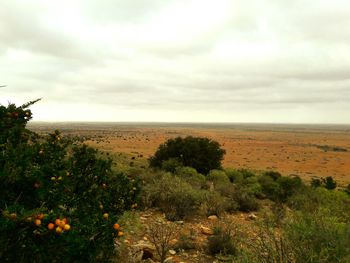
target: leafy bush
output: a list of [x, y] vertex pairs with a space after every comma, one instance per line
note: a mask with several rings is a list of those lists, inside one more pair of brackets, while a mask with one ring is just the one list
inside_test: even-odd
[[57, 131], [43, 137], [25, 128], [32, 115], [28, 107], [35, 102], [31, 102], [20, 107], [11, 104], [7, 106], [0, 105], [0, 176], [1, 180], [0, 189], [0, 258], [2, 262], [88, 262], [105, 261], [111, 258], [115, 252], [113, 239], [122, 233], [116, 223], [120, 214], [135, 204], [139, 190], [138, 186], [121, 173], [113, 173], [111, 167], [111, 160], [105, 160], [97, 157], [97, 151], [82, 144], [78, 141], [65, 138]]
[[215, 169], [221, 169], [221, 162], [225, 153], [225, 150], [221, 149], [219, 143], [215, 141], [205, 138], [188, 136], [184, 138], [180, 137], [170, 139], [164, 143], [160, 145], [154, 156], [150, 158], [150, 167], [156, 167], [161, 168], [164, 161], [171, 159], [175, 159], [183, 166], [187, 166], [195, 168], [198, 172], [204, 174], [204, 175], [208, 174], [210, 170]]
[[235, 188], [234, 195], [233, 193], [232, 199], [234, 202], [238, 204], [238, 210], [245, 212], [254, 211], [258, 210], [259, 208], [259, 204], [253, 192], [249, 191], [249, 189], [243, 188]]
[[332, 176], [328, 176], [328, 177], [322, 179], [324, 186], [326, 189], [331, 190], [335, 189], [337, 187], [337, 183], [333, 178]]
[[311, 263], [322, 262], [349, 262], [350, 258], [350, 225], [345, 223], [340, 222], [338, 218], [324, 210], [317, 213], [298, 214], [289, 222], [285, 228], [286, 235], [293, 247], [293, 251], [297, 262], [307, 262]]
[[190, 184], [193, 188], [200, 189], [205, 188], [206, 186], [206, 177], [203, 175], [197, 172], [194, 168], [190, 167], [178, 167], [176, 170], [175, 175], [179, 177], [183, 180]]
[[203, 200], [200, 208], [202, 213], [207, 216], [214, 215], [220, 216], [221, 214], [227, 210], [236, 210], [237, 208], [237, 204], [230, 204], [227, 199], [219, 194], [218, 192], [214, 191], [206, 191], [204, 194]]
[[235, 227], [230, 223], [225, 222], [225, 224], [220, 224], [214, 227], [214, 231], [213, 235], [208, 237], [208, 250], [209, 254], [214, 255], [218, 254], [229, 255], [237, 255], [239, 251], [239, 244], [241, 235], [236, 227]]
[[208, 175], [207, 178], [208, 180], [213, 182], [215, 187], [219, 185], [225, 185], [229, 184], [231, 185], [230, 181], [225, 172], [220, 170], [211, 170]]
[[199, 190], [193, 189], [191, 185], [186, 182], [178, 177], [172, 175], [168, 173], [164, 173], [166, 174], [161, 174], [154, 178], [152, 182], [148, 184], [144, 187], [143, 198], [144, 201], [148, 207], [159, 207], [166, 215], [169, 220], [177, 220], [182, 219], [186, 216], [192, 215], [196, 213], [201, 202], [202, 198], [202, 194]]

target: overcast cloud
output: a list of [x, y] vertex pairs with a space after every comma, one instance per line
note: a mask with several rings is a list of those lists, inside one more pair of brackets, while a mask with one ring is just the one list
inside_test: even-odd
[[9, 85], [0, 89], [0, 102], [5, 105], [9, 101], [19, 104], [39, 97], [44, 99], [33, 107], [36, 120], [63, 121], [67, 120], [114, 121], [171, 121], [216, 122], [350, 123], [350, 2], [346, 0], [283, 1], [275, 0], [69, 0], [62, 1], [46, 0], [1, 0], [0, 8], [0, 85]]

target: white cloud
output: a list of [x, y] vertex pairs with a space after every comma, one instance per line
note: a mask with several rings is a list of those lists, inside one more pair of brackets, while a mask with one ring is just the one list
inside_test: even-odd
[[9, 86], [0, 90], [0, 102], [6, 104], [8, 100], [19, 103], [39, 97], [44, 99], [34, 107], [36, 120], [166, 121], [221, 121], [276, 122], [334, 122], [349, 123], [350, 79], [348, 75], [350, 64], [350, 35], [347, 29], [350, 25], [350, 4], [346, 1], [273, 1], [251, 0], [245, 1], [211, 0], [113, 1], [80, 0], [68, 1], [38, 0], [29, 2], [22, 0], [5, 0], [0, 3], [0, 15], [2, 19], [0, 26], [0, 83]]

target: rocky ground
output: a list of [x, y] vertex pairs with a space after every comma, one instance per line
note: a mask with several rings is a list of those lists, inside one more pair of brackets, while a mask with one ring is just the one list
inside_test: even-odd
[[[124, 224], [126, 229], [124, 238], [117, 241], [117, 245], [121, 253], [121, 257], [118, 262], [159, 262], [159, 254], [154, 243], [162, 244], [164, 235], [162, 228], [170, 229], [171, 234], [168, 237], [168, 245], [166, 248], [166, 258], [165, 262], [171, 263], [200, 262], [206, 263], [223, 262], [231, 262], [231, 258], [226, 256], [214, 256], [208, 255], [207, 247], [208, 237], [212, 235], [215, 227], [221, 224], [232, 224], [240, 227], [240, 230], [254, 238], [253, 223], [259, 215], [256, 213], [241, 213], [231, 214], [220, 217], [213, 215], [206, 217], [198, 217], [188, 220], [171, 222], [166, 220], [164, 214], [157, 210], [148, 210], [141, 212], [135, 212], [125, 219], [121, 219]], [[154, 237], [156, 236], [156, 243]]]

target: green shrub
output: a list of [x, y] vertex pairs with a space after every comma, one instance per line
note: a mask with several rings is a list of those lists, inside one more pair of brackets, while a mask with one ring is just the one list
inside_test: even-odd
[[226, 170], [225, 168], [225, 172], [231, 183], [239, 184], [240, 183], [243, 181], [243, 174], [236, 169], [231, 168], [227, 168]]
[[221, 169], [221, 162], [225, 153], [225, 150], [221, 149], [219, 143], [215, 141], [205, 138], [188, 136], [184, 138], [180, 137], [170, 139], [163, 144], [161, 144], [155, 154], [150, 159], [150, 167], [156, 167], [161, 168], [164, 161], [171, 159], [176, 159], [183, 166], [187, 166], [195, 168], [198, 172], [205, 175], [209, 173], [210, 170], [215, 169]]
[[322, 185], [322, 180], [318, 178], [312, 178], [311, 181], [310, 185], [314, 188], [321, 187]]
[[154, 178], [152, 182], [144, 186], [143, 196], [143, 200], [146, 206], [151, 207], [155, 206], [160, 208], [164, 212], [169, 220], [177, 220], [182, 219], [186, 216], [192, 215], [198, 212], [198, 208], [201, 202], [202, 198], [202, 192], [198, 190], [192, 188], [192, 186], [180, 178], [168, 173], [160, 174]]
[[337, 187], [337, 183], [333, 178], [332, 176], [328, 176], [328, 177], [322, 179], [324, 187], [329, 190], [332, 190], [336, 188]]
[[[114, 239], [119, 233], [112, 228], [121, 213], [135, 204], [139, 190], [138, 186], [121, 173], [113, 173], [111, 167], [111, 160], [102, 159], [97, 157], [97, 151], [77, 141], [62, 137], [60, 133], [56, 131], [44, 137], [30, 131], [25, 128], [32, 115], [28, 108], [33, 102], [19, 107], [11, 104], [7, 107], [0, 105], [0, 208], [1, 212], [0, 221], [0, 258], [2, 262], [93, 262], [110, 260], [114, 253]], [[65, 217], [70, 228], [65, 230], [61, 221], [60, 227], [52, 230], [48, 229], [49, 224]], [[105, 212], [109, 214], [104, 217]]]
[[214, 191], [205, 191], [204, 194], [203, 200], [200, 208], [203, 214], [207, 215], [205, 216], [215, 215], [219, 216], [223, 214], [225, 211], [230, 210], [232, 211], [237, 209], [237, 204], [232, 203], [232, 204], [228, 202], [228, 199], [220, 195], [218, 192]]
[[176, 170], [175, 175], [179, 177], [183, 180], [190, 184], [193, 188], [200, 189], [205, 188], [206, 186], [206, 177], [203, 175], [197, 172], [194, 168], [190, 167], [178, 167]]
[[171, 159], [164, 160], [161, 165], [162, 170], [166, 171], [167, 172], [175, 173], [177, 169], [182, 167], [182, 165], [180, 161], [176, 158], [169, 158]]
[[255, 211], [259, 209], [259, 204], [255, 196], [249, 189], [243, 188], [236, 188], [234, 192], [233, 191], [232, 201], [233, 201], [238, 204], [238, 208], [239, 210], [244, 212]]
[[269, 176], [270, 177], [275, 181], [281, 177], [283, 176], [278, 172], [276, 171], [266, 171], [262, 174], [265, 176]]
[[218, 170], [211, 170], [208, 175], [207, 178], [207, 179], [215, 184], [213, 185], [216, 186], [224, 184], [231, 184], [229, 179], [224, 171]]
[[241, 236], [237, 228], [230, 224], [224, 223], [226, 224], [221, 224], [214, 227], [213, 235], [208, 237], [208, 250], [209, 254], [214, 255], [220, 254], [225, 255], [232, 255], [236, 256], [237, 255], [239, 251], [238, 246], [239, 248], [240, 236]]
[[286, 236], [293, 247], [293, 251], [297, 262], [315, 263], [322, 262], [349, 262], [350, 258], [350, 225], [348, 222], [347, 224], [340, 222], [338, 218], [329, 213], [329, 211], [324, 210], [316, 213], [304, 213], [296, 215], [287, 225], [285, 228]]

